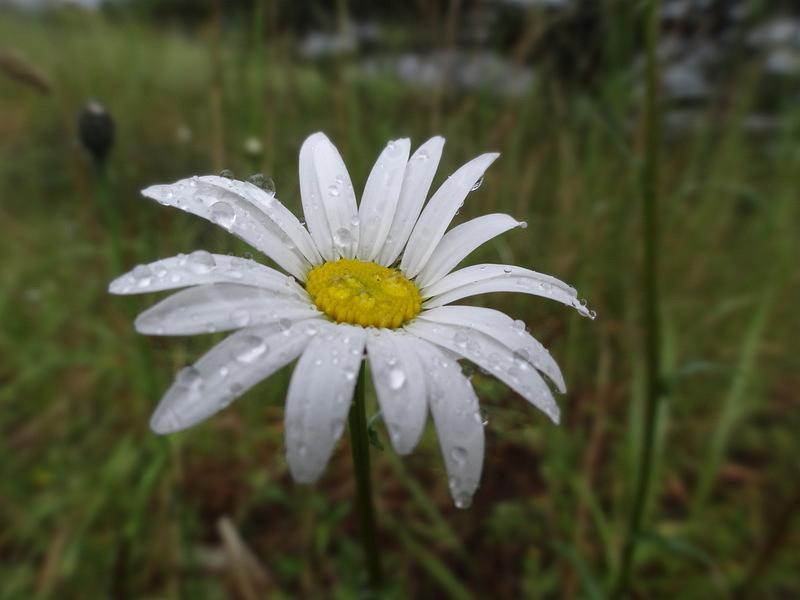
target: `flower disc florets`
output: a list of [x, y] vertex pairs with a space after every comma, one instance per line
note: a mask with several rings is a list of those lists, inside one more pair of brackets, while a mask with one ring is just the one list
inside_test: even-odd
[[421, 300], [418, 288], [399, 271], [370, 262], [348, 259], [341, 259], [334, 262], [327, 262], [312, 269], [308, 276], [306, 289], [317, 308], [339, 323], [348, 323], [368, 327], [397, 328], [415, 317], [421, 311]]

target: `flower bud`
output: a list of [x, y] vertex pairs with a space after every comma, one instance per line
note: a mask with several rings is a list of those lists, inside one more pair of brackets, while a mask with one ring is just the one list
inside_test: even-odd
[[113, 145], [114, 137], [114, 122], [112, 118], [102, 105], [95, 101], [89, 101], [78, 117], [78, 131], [81, 142], [98, 165], [104, 163]]

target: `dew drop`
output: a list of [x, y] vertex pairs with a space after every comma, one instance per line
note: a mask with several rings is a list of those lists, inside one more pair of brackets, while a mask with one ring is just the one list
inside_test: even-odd
[[282, 318], [278, 320], [278, 326], [281, 332], [287, 332], [291, 329], [292, 325], [292, 321], [287, 318]]
[[475, 422], [484, 427], [488, 425], [488, 419], [480, 410], [476, 410], [473, 414], [473, 418]]
[[330, 430], [332, 437], [338, 439], [342, 434], [344, 430], [344, 419], [333, 419], [330, 424]]
[[515, 360], [522, 365], [528, 366], [526, 365], [530, 360], [530, 356], [527, 350], [522, 348], [516, 350], [513, 354]]
[[215, 266], [215, 258], [208, 252], [201, 249], [190, 254], [187, 258], [187, 263], [191, 271], [198, 274], [205, 274], [211, 271]]
[[234, 323], [238, 327], [246, 327], [250, 323], [251, 317], [250, 312], [244, 309], [238, 309], [231, 312], [231, 317]]
[[137, 283], [141, 287], [145, 287], [151, 284], [153, 274], [151, 269], [146, 265], [139, 265], [133, 269], [132, 274]]
[[462, 466], [465, 462], [467, 458], [468, 454], [467, 450], [463, 447], [457, 446], [450, 450], [450, 457], [457, 465]]
[[351, 242], [353, 238], [351, 233], [349, 229], [345, 228], [340, 228], [334, 233], [333, 238], [334, 243], [340, 248], [347, 247]]
[[337, 197], [340, 195], [340, 191], [339, 186], [335, 184], [331, 184], [328, 188], [328, 192], [330, 196]]
[[454, 499], [455, 506], [460, 509], [465, 509], [470, 507], [472, 503], [472, 497], [468, 493], [464, 492], [456, 495]]
[[511, 267], [505, 267], [504, 266], [503, 271], [505, 274], [510, 274], [512, 271]]
[[273, 179], [261, 173], [256, 173], [247, 178], [247, 182], [248, 182], [258, 187], [273, 197], [276, 192], [276, 187]]
[[222, 201], [218, 201], [211, 206], [210, 211], [210, 220], [226, 229], [231, 229], [236, 219], [236, 213], [232, 207], [227, 203]]
[[480, 188], [483, 183], [485, 177], [481, 176], [475, 182], [472, 186], [470, 191], [474, 191]]
[[515, 320], [513, 323], [513, 328], [518, 331], [525, 331], [526, 327], [526, 325], [524, 321], [520, 320]]
[[239, 361], [248, 364], [253, 362], [268, 351], [268, 346], [264, 340], [260, 337], [255, 335], [248, 335], [243, 337], [239, 341], [238, 347], [235, 352], [235, 358]]
[[223, 170], [219, 172], [219, 177], [225, 178], [228, 179], [235, 179], [234, 174], [231, 170], [227, 169], [223, 169]]
[[176, 379], [177, 384], [185, 388], [192, 394], [197, 393], [203, 388], [203, 379], [201, 373], [193, 366], [188, 366], [184, 368], [177, 374]]
[[398, 391], [405, 385], [406, 381], [406, 377], [405, 373], [401, 370], [397, 368], [392, 368], [387, 372], [386, 377], [387, 382], [390, 389], [394, 391]]
[[461, 331], [457, 331], [453, 337], [455, 344], [461, 348], [466, 348], [469, 341], [469, 337], [465, 332]]

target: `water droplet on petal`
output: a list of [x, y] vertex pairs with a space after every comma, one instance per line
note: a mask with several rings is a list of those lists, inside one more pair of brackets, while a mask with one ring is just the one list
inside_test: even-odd
[[518, 366], [527, 366], [530, 360], [530, 356], [527, 350], [523, 348], [519, 348], [521, 349], [516, 350], [513, 355], [515, 360], [521, 364]]
[[215, 258], [208, 252], [201, 249], [190, 254], [187, 258], [187, 263], [191, 271], [198, 274], [204, 274], [210, 272], [215, 266]]
[[392, 368], [387, 372], [386, 376], [386, 380], [388, 385], [391, 390], [396, 391], [400, 390], [404, 386], [406, 382], [406, 377], [405, 373], [401, 370], [397, 368]]
[[505, 267], [504, 266], [503, 271], [505, 274], [509, 274], [512, 272], [512, 268], [510, 267]]
[[193, 366], [188, 366], [179, 371], [176, 377], [176, 383], [180, 386], [186, 388], [192, 395], [200, 392], [203, 386], [203, 379], [201, 373]]
[[485, 427], [488, 423], [488, 419], [480, 410], [476, 410], [473, 414], [473, 419], [479, 424]]
[[481, 176], [475, 182], [472, 186], [470, 191], [474, 191], [480, 188], [483, 183], [485, 177]]
[[153, 274], [151, 268], [146, 265], [139, 265], [133, 269], [132, 274], [137, 283], [141, 287], [145, 287], [151, 284]]
[[456, 464], [460, 466], [464, 464], [467, 458], [468, 454], [466, 449], [460, 446], [456, 446], [450, 450], [450, 457]]
[[331, 184], [328, 188], [328, 192], [330, 196], [337, 197], [340, 195], [340, 191], [339, 186], [335, 184]]
[[457, 331], [453, 337], [455, 344], [461, 348], [466, 348], [469, 341], [469, 336], [463, 331]]
[[254, 335], [247, 335], [238, 340], [238, 345], [234, 353], [234, 357], [239, 361], [248, 364], [253, 362], [268, 351], [268, 346], [265, 341], [261, 337]]
[[463, 492], [456, 495], [454, 499], [454, 502], [457, 508], [464, 509], [469, 508], [472, 503], [472, 496], [465, 492]]
[[219, 172], [219, 177], [225, 178], [228, 179], [235, 179], [234, 174], [231, 170], [227, 169], [223, 170]]
[[340, 228], [333, 234], [333, 240], [337, 247], [342, 248], [348, 247], [353, 238], [353, 237], [349, 229], [345, 228]]
[[252, 184], [268, 193], [269, 195], [274, 196], [276, 192], [276, 187], [273, 179], [261, 173], [257, 173], [247, 178], [247, 182]]
[[246, 327], [250, 323], [251, 317], [250, 312], [244, 309], [238, 309], [231, 312], [231, 317], [235, 325], [239, 327]]
[[330, 424], [330, 430], [332, 437], [338, 439], [342, 434], [344, 430], [344, 419], [333, 419]]
[[211, 206], [210, 211], [210, 220], [226, 229], [230, 230], [232, 227], [236, 219], [236, 213], [232, 207], [227, 203], [222, 201], [218, 201]]

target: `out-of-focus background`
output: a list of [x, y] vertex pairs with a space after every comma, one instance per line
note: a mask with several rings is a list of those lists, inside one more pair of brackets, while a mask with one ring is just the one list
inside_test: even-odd
[[[373, 424], [373, 474], [389, 598], [593, 598], [605, 596], [617, 571], [641, 446], [643, 394], [640, 193], [643, 92], [643, 1], [449, 0], [409, 3], [170, 0], [57, 2], [6, 0], [0, 7], [0, 598], [356, 598], [364, 582], [348, 442], [343, 439], [321, 481], [310, 488], [291, 482], [282, 448], [283, 397], [290, 372], [287, 368], [202, 425], [164, 439], [148, 431], [148, 417], [176, 371], [201, 355], [217, 338], [141, 338], [132, 331], [131, 316], [155, 301], [152, 297], [118, 298], [107, 295], [108, 280], [136, 264], [200, 248], [243, 255], [250, 250], [204, 221], [156, 205], [137, 194], [145, 186], [227, 169], [241, 179], [260, 172], [274, 179], [279, 199], [299, 213], [297, 154], [304, 136], [322, 129], [338, 144], [358, 190], [387, 139], [409, 136], [415, 146], [436, 133], [448, 138], [436, 183], [469, 158], [491, 149], [503, 153], [456, 219], [502, 210], [530, 224], [483, 247], [471, 260], [517, 263], [571, 281], [599, 315], [594, 323], [543, 299], [496, 294], [473, 300], [523, 319], [562, 365], [570, 390], [561, 400], [564, 421], [558, 428], [519, 397], [479, 370], [471, 373], [488, 423], [485, 472], [472, 509], [453, 507], [433, 430], [409, 458], [394, 457], [379, 418]], [[664, 379], [667, 395], [659, 416], [653, 486], [638, 547], [633, 598], [798, 597], [800, 593], [800, 444], [797, 245], [800, 168], [800, 11], [793, 0], [663, 0], [661, 7], [660, 192]], [[116, 125], [105, 168], [97, 169], [78, 139], [78, 116], [90, 100], [104, 106]]]

